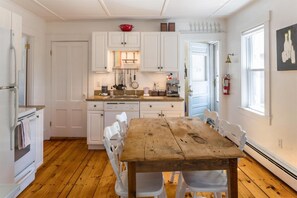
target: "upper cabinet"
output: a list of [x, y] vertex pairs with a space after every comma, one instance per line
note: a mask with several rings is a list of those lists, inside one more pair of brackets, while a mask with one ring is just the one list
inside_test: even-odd
[[141, 35], [141, 71], [178, 71], [178, 44], [179, 38], [178, 33], [174, 32], [142, 32]]
[[107, 32], [93, 32], [92, 35], [92, 71], [97, 72], [110, 72], [111, 70], [112, 69], [108, 67], [107, 60], [107, 36]]
[[140, 33], [138, 32], [109, 32], [108, 35], [108, 47], [111, 48], [140, 48]]

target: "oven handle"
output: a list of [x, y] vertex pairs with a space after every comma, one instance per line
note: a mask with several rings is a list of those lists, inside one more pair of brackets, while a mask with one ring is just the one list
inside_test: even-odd
[[[31, 121], [36, 120], [37, 116], [36, 118], [36, 115], [28, 117], [29, 121]], [[19, 126], [21, 123], [19, 120], [16, 125], [17, 126]]]
[[29, 177], [30, 174], [32, 174], [32, 172], [36, 169], [32, 168], [31, 168], [28, 173], [27, 173], [16, 183], [19, 184], [20, 184]]

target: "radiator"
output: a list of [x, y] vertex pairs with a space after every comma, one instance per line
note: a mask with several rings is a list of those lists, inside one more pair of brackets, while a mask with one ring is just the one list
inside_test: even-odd
[[256, 160], [278, 177], [286, 183], [295, 190], [297, 191], [297, 175], [292, 171], [284, 165], [278, 162], [272, 158], [267, 154], [266, 154], [261, 150], [250, 141], [248, 142], [247, 142], [245, 147], [244, 150]]

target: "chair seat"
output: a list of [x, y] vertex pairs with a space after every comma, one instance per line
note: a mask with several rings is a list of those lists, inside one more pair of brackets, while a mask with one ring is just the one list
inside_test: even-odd
[[[163, 176], [162, 173], [157, 172], [155, 173], [137, 173], [136, 176], [136, 187], [137, 197], [143, 197], [158, 196], [162, 193], [164, 186]], [[118, 183], [118, 181], [116, 181], [115, 189], [116, 193], [120, 196], [127, 197], [128, 195], [128, 179], [127, 172], [126, 170], [122, 172], [121, 178], [124, 186], [125, 186], [125, 190], [123, 192], [123, 190]]]
[[222, 171], [218, 170], [216, 171], [200, 171], [182, 172], [182, 175], [186, 184], [187, 184], [189, 188], [192, 188], [192, 191], [207, 192], [222, 192], [227, 191], [227, 179], [226, 174]]

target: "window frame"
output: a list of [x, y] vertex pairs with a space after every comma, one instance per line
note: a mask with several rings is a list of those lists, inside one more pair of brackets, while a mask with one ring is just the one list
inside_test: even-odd
[[[255, 115], [257, 116], [271, 118], [270, 113], [270, 71], [270, 61], [269, 57], [270, 53], [269, 44], [270, 40], [269, 23], [269, 19], [267, 21], [258, 25], [248, 29], [242, 32], [241, 37], [241, 53], [242, 57], [241, 64], [242, 62], [241, 75], [241, 109], [248, 111], [250, 115]], [[257, 69], [248, 68], [247, 59], [247, 47], [246, 38], [250, 35], [260, 30], [260, 29], [264, 29], [264, 68], [262, 69], [257, 68]], [[251, 82], [249, 81], [251, 77], [251, 71], [264, 71], [264, 111], [262, 112], [254, 109], [249, 106], [250, 102], [250, 90]]]

